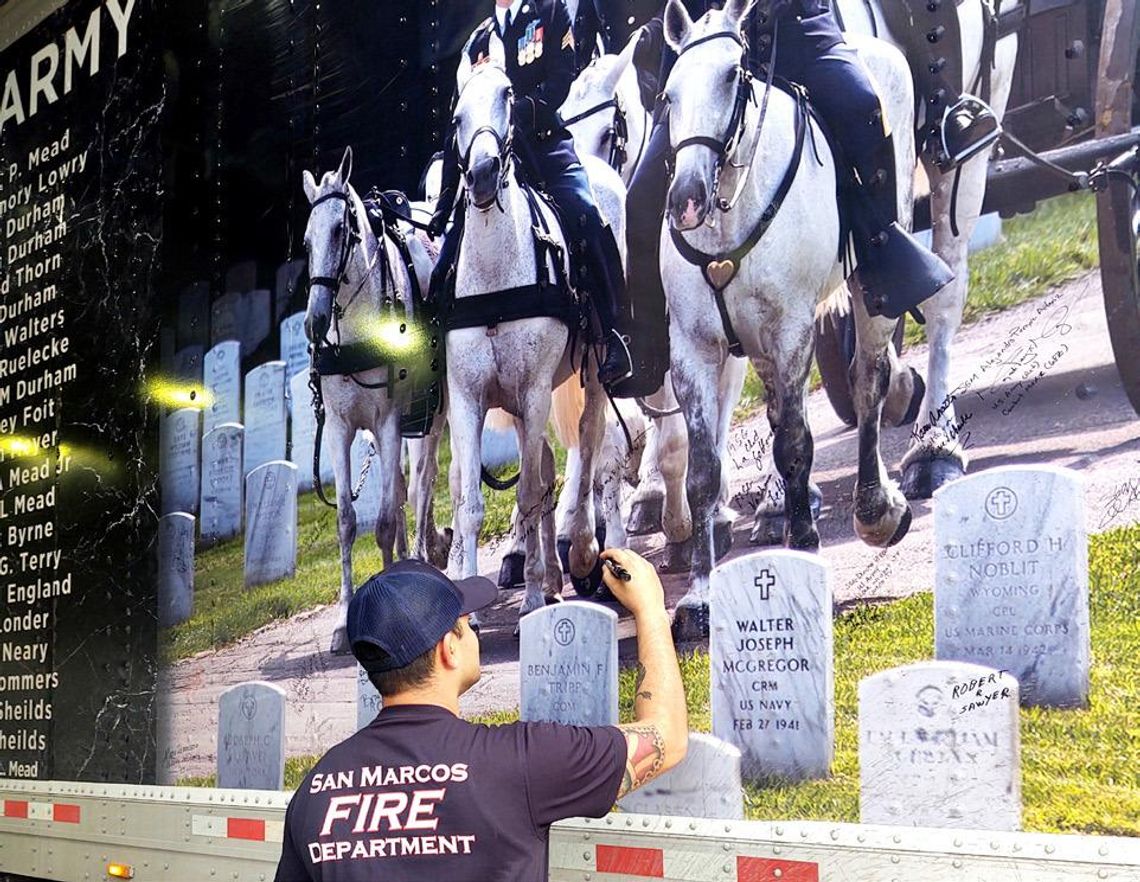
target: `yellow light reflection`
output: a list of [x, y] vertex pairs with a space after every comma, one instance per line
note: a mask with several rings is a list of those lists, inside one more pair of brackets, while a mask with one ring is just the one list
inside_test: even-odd
[[381, 318], [369, 323], [365, 336], [374, 348], [383, 354], [406, 354], [414, 351], [422, 346], [423, 333], [416, 326], [398, 318]]
[[26, 436], [8, 435], [0, 435], [0, 452], [6, 457], [22, 457], [34, 455], [41, 449], [36, 440]]
[[211, 392], [200, 385], [158, 377], [147, 380], [145, 387], [145, 393], [149, 399], [164, 407], [176, 409], [182, 408], [207, 409], [213, 402], [213, 396]]

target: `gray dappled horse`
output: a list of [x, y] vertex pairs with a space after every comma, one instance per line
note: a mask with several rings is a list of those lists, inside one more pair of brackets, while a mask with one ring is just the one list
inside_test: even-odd
[[[402, 347], [409, 336], [398, 329], [402, 323], [414, 328], [412, 282], [395, 244], [387, 235], [380, 239], [372, 232], [361, 198], [350, 184], [353, 151], [348, 147], [337, 170], [323, 175], [319, 183], [307, 169], [303, 175], [303, 187], [311, 206], [305, 237], [311, 283], [304, 327], [311, 343], [349, 348], [362, 345], [374, 350]], [[351, 445], [358, 431], [370, 431], [375, 441], [376, 461], [370, 466], [380, 473], [380, 502], [375, 534], [385, 567], [392, 563], [396, 552], [407, 548], [406, 525], [402, 507], [407, 497], [402, 462], [400, 386], [391, 392], [383, 386], [389, 375], [384, 365], [344, 374], [320, 376], [320, 389], [326, 416], [325, 431], [335, 474], [338, 539], [342, 566], [337, 623], [331, 646], [333, 653], [347, 653], [346, 615], [353, 592], [352, 549], [358, 531], [352, 497]], [[434, 529], [432, 505], [435, 471], [425, 475], [424, 466], [434, 467], [443, 419], [439, 417], [427, 438], [409, 441], [415, 507], [417, 556], [442, 560], [441, 538]], [[418, 239], [408, 238], [420, 290], [426, 291], [432, 263]]]

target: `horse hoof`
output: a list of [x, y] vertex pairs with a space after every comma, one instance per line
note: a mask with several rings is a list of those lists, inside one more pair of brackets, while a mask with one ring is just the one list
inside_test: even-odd
[[697, 641], [707, 639], [709, 635], [709, 608], [706, 603], [698, 606], [678, 605], [675, 610], [671, 630], [674, 643], [681, 643]]
[[589, 597], [594, 596], [603, 582], [602, 577], [602, 563], [600, 557], [596, 562], [594, 567], [586, 578], [580, 579], [571, 575], [571, 584], [577, 594], [581, 597]]
[[664, 561], [660, 565], [660, 570], [667, 573], [684, 571], [689, 569], [691, 564], [692, 540], [688, 539], [682, 542], [666, 544]]
[[965, 475], [965, 471], [956, 458], [937, 456], [929, 459], [917, 460], [909, 464], [904, 471], [900, 485], [903, 495], [910, 500], [930, 499], [938, 488]]
[[[750, 544], [767, 546], [776, 545], [781, 545], [785, 543], [785, 517], [783, 511], [775, 514], [760, 515], [756, 518], [749, 540]], [[809, 506], [814, 522], [819, 520], [822, 507], [822, 492], [816, 483], [809, 483]]]
[[904, 513], [896, 530], [886, 545], [889, 547], [895, 545], [907, 534], [912, 521], [912, 513], [908, 505]]
[[812, 552], [818, 551], [820, 544], [820, 538], [818, 532], [812, 524], [808, 529], [799, 534], [794, 536], [788, 531], [784, 544], [791, 549]]
[[559, 604], [564, 602], [561, 595], [544, 594], [544, 602], [545, 606], [550, 606]]
[[663, 497], [651, 497], [646, 499], [638, 500], [633, 503], [627, 524], [627, 532], [631, 535], [646, 535], [659, 532], [662, 528]]
[[524, 570], [525, 566], [525, 555], [517, 552], [511, 552], [504, 556], [502, 562], [498, 579], [498, 584], [501, 589], [508, 590], [521, 587], [525, 584]]
[[330, 649], [331, 654], [336, 655], [347, 655], [351, 653], [351, 647], [348, 640], [346, 627], [340, 625], [334, 632]]

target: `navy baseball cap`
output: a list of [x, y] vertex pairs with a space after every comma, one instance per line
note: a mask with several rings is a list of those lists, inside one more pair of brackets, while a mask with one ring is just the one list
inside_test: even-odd
[[476, 576], [454, 582], [436, 568], [420, 560], [408, 559], [397, 562], [369, 579], [355, 592], [347, 613], [347, 634], [354, 655], [367, 672], [374, 673], [392, 671], [406, 666], [433, 647], [453, 627], [460, 616], [474, 612], [491, 604], [497, 597], [498, 587], [487, 578]]

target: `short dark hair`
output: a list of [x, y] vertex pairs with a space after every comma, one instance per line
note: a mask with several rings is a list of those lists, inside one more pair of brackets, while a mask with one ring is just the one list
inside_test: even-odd
[[[434, 655], [437, 643], [404, 667], [389, 671], [368, 673], [369, 680], [382, 696], [390, 696], [422, 685], [428, 681], [435, 669]], [[458, 618], [450, 631], [458, 637], [462, 637], [463, 629]]]

